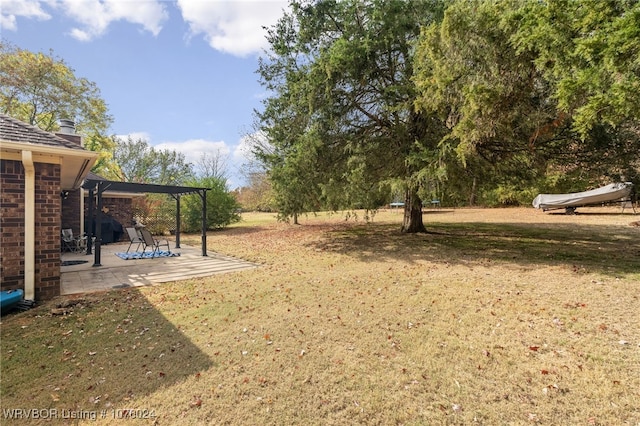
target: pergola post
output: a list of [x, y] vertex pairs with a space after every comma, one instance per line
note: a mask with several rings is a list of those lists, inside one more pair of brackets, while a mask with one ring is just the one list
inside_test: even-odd
[[202, 256], [207, 256], [206, 242], [207, 220], [207, 209], [206, 194], [207, 190], [203, 189], [200, 194], [201, 195], [202, 203]]
[[101, 266], [101, 246], [102, 238], [101, 240], [102, 216], [103, 201], [102, 197], [103, 187], [102, 182], [98, 182], [97, 187], [97, 208], [95, 222], [95, 251], [94, 262], [93, 267]]
[[175, 248], [180, 248], [180, 229], [181, 217], [180, 200], [181, 198], [179, 193], [175, 198], [176, 198], [176, 231], [175, 235], [176, 237]]
[[94, 233], [92, 224], [94, 209], [94, 199], [95, 195], [94, 191], [95, 187], [89, 188], [88, 201], [87, 216], [84, 217], [85, 223], [85, 228], [87, 235], [87, 242], [86, 255], [92, 255], [92, 250]]
[[183, 186], [144, 184], [93, 179], [86, 179], [83, 188], [89, 190], [89, 202], [88, 204], [89, 216], [92, 217], [94, 208], [94, 197], [97, 198], [97, 208], [95, 220], [97, 229], [91, 232], [88, 243], [87, 254], [91, 254], [92, 244], [92, 240], [95, 245], [95, 251], [94, 266], [101, 266], [101, 252], [102, 234], [101, 236], [102, 223], [103, 193], [108, 190], [117, 192], [140, 193], [159, 193], [170, 194], [177, 200], [176, 235], [176, 248], [180, 248], [180, 197], [184, 194], [199, 194], [203, 202], [202, 221], [202, 255], [207, 257], [206, 238], [207, 223], [206, 206], [206, 191], [211, 188], [200, 188]]

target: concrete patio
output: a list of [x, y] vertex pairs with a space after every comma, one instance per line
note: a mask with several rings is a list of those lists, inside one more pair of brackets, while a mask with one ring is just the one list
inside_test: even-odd
[[221, 255], [214, 252], [208, 252], [207, 256], [203, 256], [201, 247], [186, 246], [182, 244], [180, 249], [172, 248], [171, 252], [180, 253], [178, 257], [161, 257], [150, 259], [136, 259], [124, 260], [114, 254], [118, 252], [126, 252], [130, 243], [118, 243], [101, 246], [101, 266], [94, 266], [94, 255], [67, 253], [61, 254], [61, 262], [78, 261], [83, 263], [67, 266], [61, 266], [61, 295], [66, 295], [132, 287], [153, 285], [170, 282], [256, 268], [260, 265], [238, 259]]

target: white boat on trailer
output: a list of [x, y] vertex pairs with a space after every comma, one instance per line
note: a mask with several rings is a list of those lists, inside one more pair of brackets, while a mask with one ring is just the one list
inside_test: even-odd
[[599, 188], [583, 192], [563, 194], [538, 194], [532, 202], [533, 207], [546, 211], [551, 210], [564, 208], [567, 214], [574, 214], [576, 208], [585, 206], [600, 205], [610, 202], [632, 202], [631, 196], [633, 192], [633, 184], [630, 182], [619, 182], [610, 184]]

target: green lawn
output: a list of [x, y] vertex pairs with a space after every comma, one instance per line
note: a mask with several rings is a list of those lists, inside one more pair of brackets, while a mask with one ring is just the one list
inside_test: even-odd
[[[26, 424], [6, 419], [10, 409], [56, 410], [57, 423], [68, 424], [61, 414], [98, 417], [77, 422], [91, 424], [141, 424], [131, 416], [153, 417], [142, 424], [419, 424], [523, 424], [638, 425], [640, 414], [640, 228], [628, 226], [637, 216], [592, 208], [577, 216], [546, 214], [530, 209], [445, 209], [424, 213], [428, 234], [406, 235], [399, 233], [400, 212], [379, 212], [372, 223], [345, 221], [341, 214], [303, 217], [299, 227], [275, 222], [273, 214], [244, 214], [245, 220], [223, 231], [208, 233], [209, 249], [263, 264], [259, 269], [155, 286], [60, 298], [23, 313], [3, 316], [1, 327], [1, 424]], [[52, 315], [52, 307], [71, 301], [67, 315]], [[199, 243], [199, 236], [183, 236], [183, 243]], [[30, 420], [28, 424], [52, 424], [43, 420]]]

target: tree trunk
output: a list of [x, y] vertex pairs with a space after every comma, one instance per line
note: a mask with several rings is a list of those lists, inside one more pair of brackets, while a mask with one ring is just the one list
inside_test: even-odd
[[293, 223], [294, 225], [298, 225], [299, 224], [298, 219], [298, 214], [299, 213], [295, 212], [293, 214]]
[[470, 197], [469, 200], [469, 205], [470, 207], [474, 207], [476, 203], [477, 182], [477, 177], [474, 177], [473, 179]]
[[422, 201], [414, 190], [407, 189], [405, 196], [404, 217], [403, 219], [402, 232], [409, 233], [423, 233], [427, 231], [423, 223], [422, 212]]

